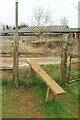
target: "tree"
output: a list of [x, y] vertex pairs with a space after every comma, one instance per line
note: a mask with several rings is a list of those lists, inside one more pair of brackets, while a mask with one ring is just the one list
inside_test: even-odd
[[33, 26], [36, 26], [38, 30], [39, 35], [41, 35], [44, 31], [45, 33], [46, 27], [44, 26], [47, 26], [47, 30], [50, 31], [49, 28], [50, 30], [50, 26], [54, 25], [53, 24], [51, 17], [52, 18], [50, 11], [48, 10], [45, 11], [42, 7], [38, 6], [40, 7], [35, 7], [37, 8], [33, 9], [33, 18], [32, 16], [33, 19], [32, 20], [33, 24], [32, 22]]
[[60, 24], [67, 27], [68, 27], [68, 20], [65, 16], [61, 19]]
[[28, 25], [23, 22], [21, 22], [20, 25], [21, 29], [23, 27], [28, 27]]
[[15, 25], [14, 27], [13, 25], [13, 29], [16, 29]]
[[5, 30], [5, 24], [3, 24], [3, 30]]
[[6, 29], [9, 29], [9, 27], [10, 26], [6, 25]]
[[12, 27], [13, 26], [9, 25], [9, 29], [12, 29]]
[[5, 24], [1, 22], [0, 24], [0, 28], [4, 30], [5, 30]]
[[37, 7], [39, 8], [35, 8], [33, 11], [33, 21], [34, 19], [33, 23], [34, 21], [34, 26], [42, 26], [42, 24], [44, 16], [43, 8], [41, 7]]

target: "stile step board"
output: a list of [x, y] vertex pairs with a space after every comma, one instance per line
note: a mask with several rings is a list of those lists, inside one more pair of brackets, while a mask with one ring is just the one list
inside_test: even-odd
[[31, 60], [26, 60], [27, 62], [32, 68], [42, 79], [45, 83], [51, 90], [55, 95], [58, 95], [65, 94], [65, 91], [52, 79], [40, 66], [35, 63], [35, 61]]

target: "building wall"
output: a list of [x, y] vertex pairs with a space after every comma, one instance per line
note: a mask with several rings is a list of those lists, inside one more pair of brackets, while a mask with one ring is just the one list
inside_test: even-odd
[[[26, 41], [35, 39], [35, 35], [34, 37], [28, 36], [19, 36], [19, 41], [21, 41], [25, 40]], [[0, 40], [4, 41], [8, 40], [6, 41], [13, 41], [14, 39], [14, 37], [12, 36], [0, 36]]]
[[[33, 36], [19, 36], [19, 41], [25, 41], [30, 42], [31, 40], [35, 40], [36, 38], [39, 39], [37, 38], [39, 37], [35, 36], [31, 35]], [[63, 34], [58, 34], [54, 35], [55, 34], [51, 35], [47, 35], [43, 36], [46, 37], [50, 39], [57, 40], [63, 40]], [[14, 39], [14, 37], [12, 36], [0, 36], [0, 40], [4, 41], [2, 40], [7, 41], [5, 40], [9, 41], [13, 41]], [[68, 40], [74, 40], [78, 39], [78, 33], [75, 33], [74, 35], [74, 39], [73, 37], [73, 33], [71, 33], [70, 35], [69, 33]]]

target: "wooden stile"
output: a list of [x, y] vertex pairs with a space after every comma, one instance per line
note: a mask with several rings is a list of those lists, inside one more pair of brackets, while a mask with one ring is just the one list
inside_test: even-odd
[[[52, 79], [43, 69], [32, 60], [26, 60], [27, 62], [33, 70], [34, 70], [36, 74], [40, 76], [40, 77], [48, 87], [46, 98], [46, 102], [47, 101], [49, 94], [50, 90], [54, 93], [53, 96], [65, 94], [65, 91]], [[29, 74], [29, 73], [28, 72], [28, 74]]]

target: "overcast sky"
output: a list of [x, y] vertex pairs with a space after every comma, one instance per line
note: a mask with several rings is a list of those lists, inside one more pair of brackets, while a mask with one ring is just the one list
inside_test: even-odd
[[[76, 7], [78, 7], [78, 4], [79, 0], [17, 0], [18, 1], [19, 11], [19, 25], [22, 22], [27, 23], [25, 24], [31, 25], [31, 23], [32, 17], [31, 19], [33, 12], [33, 8], [37, 8], [35, 7], [39, 6], [43, 7], [46, 11], [48, 8], [51, 13], [54, 23], [54, 25], [59, 25], [60, 23], [61, 18], [65, 16], [68, 19], [69, 23], [69, 27], [78, 27], [78, 11]], [[15, 25], [15, 4], [16, 0], [4, 0], [0, 0], [0, 24], [1, 22], [12, 26]]]

